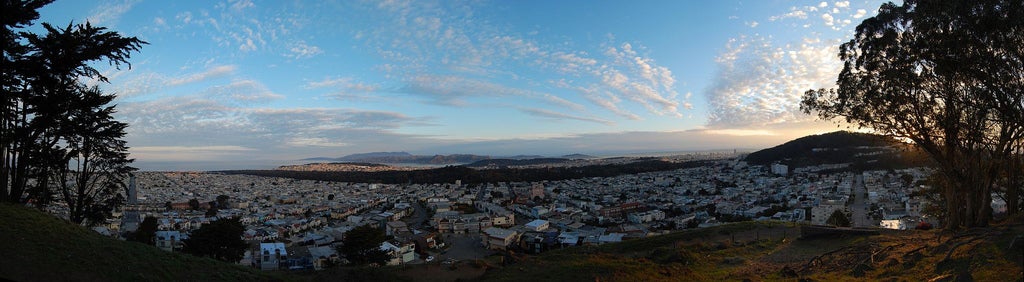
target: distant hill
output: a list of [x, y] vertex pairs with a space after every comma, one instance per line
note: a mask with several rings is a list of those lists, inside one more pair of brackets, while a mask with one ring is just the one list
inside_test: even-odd
[[0, 262], [0, 280], [27, 281], [179, 281], [244, 281], [281, 280], [281, 278], [249, 268], [210, 259], [163, 251], [153, 246], [107, 238], [85, 228], [71, 224], [39, 211], [7, 203], [0, 203]]
[[560, 158], [571, 159], [594, 159], [598, 157], [584, 154], [568, 154], [570, 155], [565, 155]]
[[347, 161], [357, 161], [366, 159], [381, 158], [402, 158], [413, 157], [413, 155], [409, 153], [405, 152], [373, 152], [369, 153], [352, 154], [338, 158], [338, 160]]
[[749, 164], [764, 165], [778, 162], [789, 165], [793, 168], [826, 164], [837, 164], [846, 163], [851, 164], [851, 169], [892, 169], [915, 166], [922, 166], [931, 164], [926, 156], [912, 145], [881, 135], [842, 131], [802, 137], [774, 147], [751, 153], [745, 159]]

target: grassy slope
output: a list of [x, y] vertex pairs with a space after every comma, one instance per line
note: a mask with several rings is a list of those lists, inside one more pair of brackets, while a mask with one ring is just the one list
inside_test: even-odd
[[[1022, 249], [1009, 249], [1012, 238], [1024, 232], [1022, 225], [1006, 225], [939, 237], [940, 232], [888, 232], [875, 236], [808, 239], [794, 239], [800, 233], [795, 226], [781, 224], [742, 223], [701, 230], [682, 232], [645, 239], [593, 247], [563, 249], [538, 256], [523, 256], [518, 263], [492, 269], [481, 280], [510, 281], [736, 281], [744, 280], [763, 281], [809, 279], [813, 281], [860, 281], [865, 280], [926, 281], [941, 276], [947, 281], [968, 275], [976, 281], [1020, 281], [1022, 273]], [[958, 246], [948, 260], [943, 260], [954, 246]]]
[[0, 278], [22, 281], [49, 281], [72, 280], [88, 281], [131, 280], [139, 281], [166, 280], [218, 281], [229, 280], [280, 280], [259, 271], [214, 260], [167, 252], [140, 243], [120, 241], [101, 236], [87, 229], [70, 224], [46, 214], [28, 208], [2, 203], [0, 207]]

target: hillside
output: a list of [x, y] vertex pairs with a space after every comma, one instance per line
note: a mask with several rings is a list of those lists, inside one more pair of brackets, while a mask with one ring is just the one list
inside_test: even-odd
[[935, 231], [892, 231], [877, 235], [847, 235], [821, 238], [799, 239], [799, 227], [785, 223], [767, 223], [745, 222], [660, 236], [613, 244], [556, 250], [537, 256], [515, 256], [516, 263], [503, 266], [496, 265], [480, 279], [486, 281], [785, 281], [849, 281], [853, 280], [922, 281], [1021, 281], [1024, 238], [1018, 236], [1024, 229], [1021, 223], [974, 230], [952, 236]]
[[281, 280], [255, 270], [218, 261], [162, 251], [152, 246], [106, 238], [88, 229], [73, 225], [38, 211], [6, 203], [0, 203], [0, 254], [0, 280], [29, 281], [151, 281], [155, 280], [198, 281], [218, 281], [231, 280], [238, 281]]
[[845, 163], [850, 165], [848, 169], [858, 170], [873, 169], [895, 169], [919, 166], [926, 166], [931, 164], [925, 154], [910, 144], [903, 143], [889, 137], [873, 134], [839, 131], [818, 135], [812, 135], [799, 138], [771, 148], [765, 149], [749, 154], [745, 160], [752, 164], [763, 165], [779, 162], [790, 166], [794, 168], [827, 164], [838, 164]]

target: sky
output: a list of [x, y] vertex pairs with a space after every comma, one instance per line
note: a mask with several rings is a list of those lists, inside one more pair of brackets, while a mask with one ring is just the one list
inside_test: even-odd
[[87, 81], [117, 95], [117, 118], [129, 124], [126, 139], [136, 166], [144, 170], [191, 170], [267, 168], [311, 157], [340, 157], [348, 154], [400, 150], [416, 154], [546, 155], [551, 156], [579, 153], [596, 155], [707, 150], [751, 150], [773, 146], [802, 136], [846, 129], [834, 122], [820, 120], [799, 110], [800, 97], [805, 90], [834, 86], [840, 68], [838, 45], [852, 38], [857, 23], [876, 14], [880, 1], [609, 1], [593, 0], [533, 1], [384, 0], [380, 1], [147, 1], [143, 0], [83, 1], [62, 0], [42, 8], [40, 21], [61, 25], [86, 21], [149, 42], [130, 58], [131, 68], [95, 64], [111, 82]]

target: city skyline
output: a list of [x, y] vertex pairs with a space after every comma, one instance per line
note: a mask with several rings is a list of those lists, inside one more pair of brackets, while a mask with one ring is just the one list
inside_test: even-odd
[[654, 1], [628, 4], [614, 1], [506, 2], [421, 1], [251, 2], [59, 1], [40, 9], [41, 20], [59, 26], [87, 21], [150, 42], [131, 58], [132, 68], [98, 67], [112, 83], [89, 82], [119, 95], [117, 118], [130, 124], [126, 139], [140, 169], [235, 167], [256, 161], [284, 161], [378, 151], [406, 151], [416, 154], [553, 155], [764, 148], [806, 135], [837, 130], [837, 125], [799, 112], [800, 95], [807, 89], [833, 86], [840, 67], [838, 45], [852, 37], [854, 26], [877, 10], [879, 1], [717, 2]]

